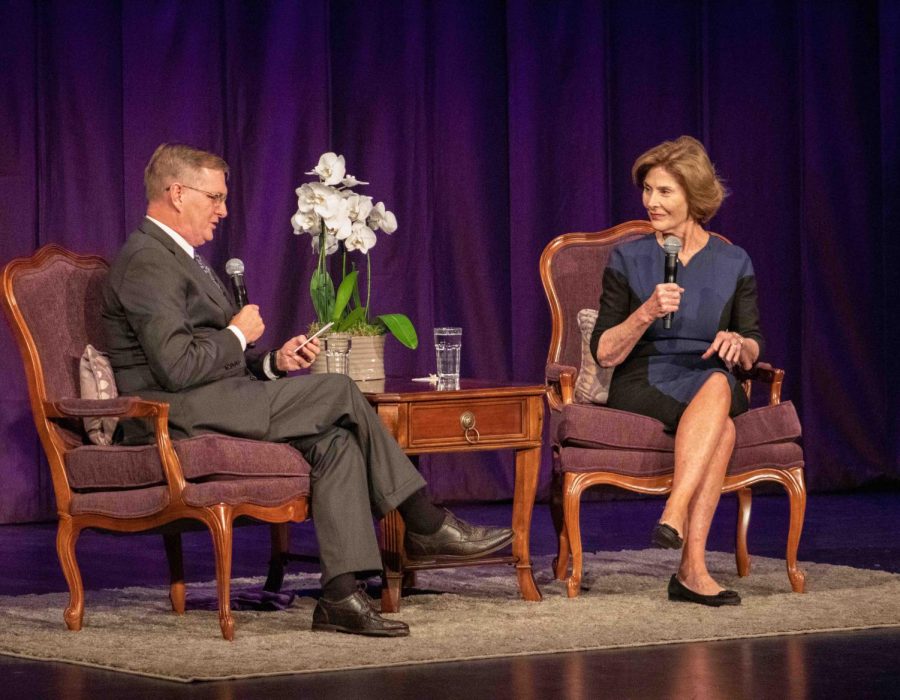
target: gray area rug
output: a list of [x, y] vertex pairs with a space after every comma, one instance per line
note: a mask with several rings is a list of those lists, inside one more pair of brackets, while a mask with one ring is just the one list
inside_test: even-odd
[[[519, 599], [514, 570], [503, 566], [477, 567], [419, 573], [418, 587], [438, 591], [405, 597], [399, 617], [411, 625], [412, 636], [397, 640], [367, 639], [349, 635], [310, 632], [313, 598], [298, 596], [287, 610], [275, 612], [235, 612], [236, 638], [231, 644], [221, 639], [216, 612], [190, 611], [182, 617], [171, 613], [165, 589], [138, 587], [87, 592], [84, 628], [80, 633], [66, 631], [61, 616], [68, 594], [0, 597], [0, 653], [32, 659], [61, 661], [178, 681], [215, 680], [571, 651], [880, 627], [900, 626], [900, 574], [805, 562], [808, 594], [791, 593], [783, 561], [756, 557], [750, 577], [741, 580], [735, 573], [732, 554], [710, 553], [710, 570], [721, 583], [742, 592], [743, 606], [717, 609], [668, 601], [664, 591], [678, 555], [664, 550], [600, 552], [586, 556], [586, 571], [594, 585], [575, 599], [567, 599], [563, 583], [550, 580], [548, 556], [535, 561], [544, 601], [532, 604]], [[296, 575], [286, 578], [285, 588], [315, 589], [316, 575]], [[215, 593], [212, 584], [189, 586], [188, 599]], [[261, 580], [235, 579], [233, 587], [261, 585]]]

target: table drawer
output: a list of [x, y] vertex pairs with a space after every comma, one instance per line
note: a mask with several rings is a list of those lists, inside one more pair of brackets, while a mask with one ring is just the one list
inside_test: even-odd
[[[526, 398], [515, 398], [491, 400], [432, 402], [409, 405], [408, 430], [409, 447], [413, 449], [421, 448], [476, 445], [520, 441], [527, 436]], [[464, 425], [470, 426], [468, 431]]]

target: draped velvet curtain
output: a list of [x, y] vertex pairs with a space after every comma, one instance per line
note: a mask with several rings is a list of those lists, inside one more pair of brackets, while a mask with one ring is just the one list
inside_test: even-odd
[[[706, 2], [635, 0], [609, 2], [326, 0], [251, 2], [220, 0], [113, 2], [6, 0], [0, 14], [0, 263], [54, 241], [74, 250], [113, 256], [143, 214], [142, 169], [153, 150], [162, 141], [183, 141], [221, 153], [232, 166], [228, 218], [204, 253], [220, 270], [229, 256], [245, 259], [251, 297], [262, 306], [268, 329], [263, 341], [273, 345], [307, 324], [313, 314], [307, 291], [313, 261], [308, 238], [291, 235], [294, 190], [326, 149], [345, 154], [350, 172], [372, 183], [363, 190], [388, 204], [401, 224], [392, 236], [381, 234], [373, 253], [373, 303], [377, 313], [403, 311], [413, 318], [423, 342], [417, 352], [389, 342], [386, 361], [393, 374], [419, 376], [434, 370], [430, 328], [448, 323], [464, 327], [463, 375], [540, 382], [549, 338], [549, 316], [536, 269], [541, 250], [558, 233], [599, 229], [644, 214], [628, 173], [635, 156], [664, 139], [690, 133], [704, 141], [732, 193], [711, 226], [748, 250], [757, 269], [768, 360], [788, 370], [784, 395], [797, 403], [803, 421], [809, 483], [813, 489], [833, 489], [898, 478], [898, 274], [898, 91], [900, 3], [873, 0]], [[31, 419], [21, 364], [9, 331], [0, 331], [0, 523], [50, 516], [53, 495]], [[421, 462], [434, 494], [441, 499], [498, 499], [512, 496], [510, 458], [483, 454], [466, 460], [437, 456]]]

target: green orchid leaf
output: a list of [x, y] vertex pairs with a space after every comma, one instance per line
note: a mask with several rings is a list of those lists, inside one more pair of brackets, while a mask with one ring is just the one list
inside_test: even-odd
[[342, 332], [347, 331], [365, 318], [365, 309], [361, 307], [357, 307], [351, 311], [342, 319], [336, 323], [335, 328], [336, 332]]
[[333, 282], [329, 274], [320, 270], [316, 270], [313, 274], [310, 281], [310, 293], [313, 305], [320, 323], [324, 323], [331, 318], [335, 297]]
[[411, 349], [416, 349], [418, 345], [418, 339], [416, 331], [412, 323], [408, 317], [403, 314], [385, 314], [377, 317], [377, 320], [382, 323], [401, 344]]
[[353, 291], [357, 283], [358, 272], [354, 271], [344, 277], [338, 289], [332, 312], [331, 320], [337, 322], [344, 313]]
[[[354, 287], [352, 296], [353, 302], [356, 307], [360, 307], [362, 306], [358, 282]], [[355, 273], [357, 269], [356, 264], [352, 262], [352, 269]]]

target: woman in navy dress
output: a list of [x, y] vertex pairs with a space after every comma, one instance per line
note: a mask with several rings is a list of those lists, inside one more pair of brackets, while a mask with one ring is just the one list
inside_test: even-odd
[[[739, 594], [722, 588], [708, 573], [705, 554], [707, 538], [735, 441], [734, 417], [748, 408], [746, 395], [730, 370], [737, 365], [749, 370], [758, 359], [762, 347], [754, 273], [748, 254], [702, 227], [716, 213], [726, 193], [702, 144], [689, 136], [655, 146], [637, 159], [632, 172], [655, 233], [617, 246], [604, 273], [600, 310], [591, 345], [593, 354], [603, 367], [614, 367], [607, 406], [658, 418], [675, 437], [675, 468], [672, 490], [651, 538], [655, 545], [683, 549], [679, 570], [669, 581], [668, 598], [714, 606], [740, 604]], [[677, 283], [662, 283], [665, 255], [663, 239], [674, 235], [682, 242], [677, 263]], [[673, 312], [671, 329], [664, 329], [663, 318]]]

